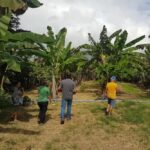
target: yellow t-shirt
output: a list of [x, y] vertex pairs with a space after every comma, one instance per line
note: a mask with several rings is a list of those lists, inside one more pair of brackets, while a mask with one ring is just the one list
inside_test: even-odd
[[117, 85], [115, 82], [109, 82], [108, 84], [107, 82], [106, 89], [107, 97], [111, 99], [116, 99]]

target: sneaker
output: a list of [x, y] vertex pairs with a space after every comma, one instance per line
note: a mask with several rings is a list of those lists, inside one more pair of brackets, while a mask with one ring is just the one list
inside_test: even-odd
[[61, 120], [60, 124], [64, 124], [64, 120]]

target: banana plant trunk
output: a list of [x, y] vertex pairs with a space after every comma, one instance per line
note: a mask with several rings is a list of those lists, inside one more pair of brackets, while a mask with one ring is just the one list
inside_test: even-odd
[[3, 90], [4, 90], [3, 86], [5, 79], [5, 74], [8, 68], [8, 66], [7, 64], [5, 71], [4, 72], [4, 76], [3, 74], [0, 86], [0, 89]]
[[52, 95], [53, 99], [56, 99], [56, 79], [54, 73], [52, 76]]

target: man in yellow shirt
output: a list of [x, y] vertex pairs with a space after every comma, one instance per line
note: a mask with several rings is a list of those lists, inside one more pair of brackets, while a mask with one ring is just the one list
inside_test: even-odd
[[108, 84], [107, 82], [106, 89], [106, 95], [108, 99], [108, 105], [106, 111], [106, 115], [110, 115], [112, 112], [113, 107], [115, 106], [115, 102], [117, 90], [116, 76], [112, 76], [110, 80], [111, 80]]

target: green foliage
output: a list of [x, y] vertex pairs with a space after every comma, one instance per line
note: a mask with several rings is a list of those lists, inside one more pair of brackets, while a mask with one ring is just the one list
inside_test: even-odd
[[25, 41], [31, 43], [51, 43], [53, 42], [51, 38], [52, 37], [48, 37], [45, 35], [43, 35], [35, 33], [29, 32], [25, 32], [13, 33], [7, 32], [6, 36], [4, 37], [2, 38], [4, 39], [0, 39], [2, 41], [7, 41], [5, 42], [9, 41], [14, 42], [18, 41], [23, 42]]
[[7, 65], [6, 71], [9, 70], [16, 71], [17, 72], [21, 72], [19, 61], [17, 57], [15, 56], [10, 55], [9, 53], [3, 52], [2, 56], [0, 52], [1, 63], [2, 61], [2, 63], [6, 63]]
[[10, 8], [12, 10], [17, 11], [15, 10], [20, 9], [24, 7], [25, 3], [21, 0], [10, 0], [12, 1], [8, 0], [0, 0], [0, 5], [1, 7]]
[[29, 7], [34, 8], [35, 8], [39, 7], [43, 4], [41, 3], [37, 0], [27, 0], [27, 3]]
[[7, 94], [2, 90], [0, 90], [0, 109], [3, 109], [9, 106], [11, 106], [12, 102], [10, 96]]
[[114, 33], [109, 36], [109, 40], [111, 40], [117, 36], [122, 32], [122, 29], [115, 31]]
[[146, 44], [141, 46], [144, 46], [145, 50], [143, 62], [144, 62], [143, 66], [142, 77], [144, 85], [148, 88], [150, 88], [150, 84], [149, 86], [150, 80], [150, 75], [149, 77], [150, 71], [150, 44]]
[[126, 30], [122, 31], [123, 30], [118, 30], [108, 37], [107, 33], [107, 29], [104, 25], [102, 31], [100, 34], [99, 42], [96, 42], [93, 37], [89, 33], [89, 40], [91, 43], [90, 45], [86, 44], [85, 44], [79, 47], [86, 49], [85, 54], [89, 56], [90, 59], [89, 59], [88, 63], [92, 72], [96, 72], [96, 76], [102, 81], [103, 81], [102, 86], [112, 75], [116, 75], [118, 79], [129, 81], [138, 80], [142, 80], [140, 79], [141, 75], [141, 72], [143, 72], [143, 61], [141, 55], [137, 52], [137, 48], [135, 44], [143, 39], [146, 36], [142, 36], [131, 41], [131, 42], [127, 43], [128, 32]]
[[123, 91], [126, 93], [131, 94], [135, 94], [136, 95], [142, 92], [142, 88], [141, 90], [137, 85], [129, 83], [118, 83], [123, 87]]
[[[35, 0], [26, 1], [26, 2], [22, 0], [11, 0], [13, 1], [7, 0], [0, 0], [0, 10], [2, 6], [3, 8], [3, 12], [0, 16], [0, 48], [1, 46], [0, 53], [0, 66], [7, 66], [3, 69], [4, 71], [1, 75], [1, 88], [2, 90], [4, 80], [7, 72], [9, 70], [17, 72], [21, 72], [20, 64], [24, 61], [23, 60], [26, 56], [27, 52], [24, 56], [24, 52], [30, 49], [35, 49], [35, 48], [39, 49], [40, 47], [36, 43], [51, 43], [52, 41], [50, 38], [45, 35], [35, 34], [37, 33], [28, 32], [12, 33], [8, 31], [8, 27], [11, 19], [10, 17], [12, 14], [12, 12], [16, 14], [16, 13], [25, 12], [28, 7], [30, 7], [35, 8], [40, 6], [41, 4], [39, 1]], [[19, 52], [22, 51], [24, 51], [23, 52]]]
[[0, 16], [0, 38], [3, 36], [5, 36], [8, 29], [8, 25], [10, 21], [10, 16], [8, 15], [2, 15], [4, 16]]
[[34, 64], [33, 62], [32, 68], [32, 72], [30, 72], [30, 76], [39, 80], [39, 81], [44, 78], [48, 80], [52, 79], [51, 78], [51, 71], [49, 67], [50, 66], [43, 65], [37, 62], [35, 62]]
[[8, 8], [13, 11], [16, 12], [18, 10], [27, 8], [26, 9], [28, 8], [26, 7], [36, 8], [41, 6], [42, 4], [37, 0], [27, 0], [26, 2], [23, 0], [0, 0], [0, 6], [6, 8]]
[[71, 47], [71, 42], [68, 43], [66, 47], [65, 44], [65, 42], [66, 38], [67, 30], [66, 28], [62, 28], [55, 36], [54, 34], [51, 27], [49, 26], [47, 27], [48, 31], [48, 37], [54, 41], [52, 43], [48, 43], [46, 47], [43, 46], [45, 45], [40, 45], [41, 48], [43, 48], [39, 51], [30, 51], [34, 53], [31, 53], [37, 55], [35, 56], [40, 56], [44, 58], [43, 61], [43, 63], [47, 66], [49, 66], [49, 68], [51, 71], [50, 77], [53, 73], [56, 77], [58, 77], [63, 73], [71, 69], [73, 69], [72, 66], [72, 65], [76, 66], [77, 63], [79, 63], [79, 59], [80, 61], [84, 60], [84, 56], [79, 52], [72, 48]]
[[131, 41], [125, 45], [126, 49], [128, 47], [130, 47], [134, 45], [145, 38], [145, 36], [140, 36], [142, 37], [139, 37]]

